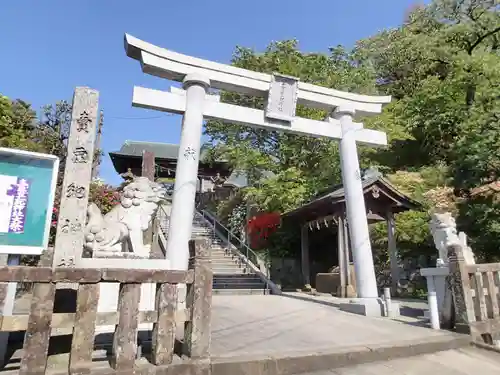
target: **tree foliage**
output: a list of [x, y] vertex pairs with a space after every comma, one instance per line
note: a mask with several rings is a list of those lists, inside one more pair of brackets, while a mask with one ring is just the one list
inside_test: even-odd
[[8, 98], [0, 94], [0, 147], [19, 148], [34, 151], [41, 149], [30, 136], [32, 129], [34, 125], [35, 113], [29, 104], [21, 100], [12, 101]]
[[[500, 258], [500, 210], [496, 196], [470, 196], [471, 189], [500, 179], [500, 6], [497, 0], [434, 0], [429, 5], [414, 7], [399, 27], [382, 31], [371, 37], [358, 41], [352, 50], [338, 46], [325, 53], [301, 53], [296, 40], [273, 42], [261, 53], [237, 46], [231, 63], [236, 66], [265, 73], [277, 72], [298, 77], [303, 81], [337, 89], [362, 93], [392, 95], [393, 100], [378, 117], [362, 119], [366, 127], [385, 130], [388, 134], [389, 146], [382, 150], [359, 147], [361, 167], [378, 166], [396, 186], [424, 204], [426, 211], [400, 214], [396, 219], [398, 244], [410, 252], [434, 252], [428, 228], [429, 213], [435, 210], [450, 210], [457, 214], [460, 228], [468, 234], [477, 254], [485, 259]], [[263, 211], [285, 211], [295, 208], [315, 194], [341, 181], [337, 142], [253, 129], [211, 121], [207, 125], [206, 132], [217, 156], [222, 156], [249, 175], [250, 186], [245, 191], [246, 196]], [[263, 109], [263, 99], [223, 92], [222, 98], [225, 102]], [[385, 248], [386, 235], [384, 225], [372, 227], [372, 237], [375, 247]], [[297, 115], [321, 120], [328, 114], [298, 106]], [[263, 178], [262, 171], [273, 171], [273, 178]]]

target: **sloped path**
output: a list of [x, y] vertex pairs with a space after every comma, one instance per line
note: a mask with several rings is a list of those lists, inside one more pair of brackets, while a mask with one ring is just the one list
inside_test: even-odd
[[343, 312], [332, 306], [327, 306], [308, 301], [299, 300], [282, 296], [217, 296], [213, 296], [212, 353], [215, 357], [256, 354], [269, 355], [276, 353], [294, 351], [313, 351], [354, 346], [380, 345], [409, 340], [417, 340], [450, 336], [450, 332], [433, 330], [383, 318], [371, 318]]
[[495, 375], [500, 374], [500, 353], [490, 352], [483, 349], [473, 348], [460, 349], [444, 351], [438, 353], [378, 362], [327, 371], [304, 373], [304, 375], [427, 375], [431, 374], [442, 375], [468, 375], [472, 374], [483, 375]]

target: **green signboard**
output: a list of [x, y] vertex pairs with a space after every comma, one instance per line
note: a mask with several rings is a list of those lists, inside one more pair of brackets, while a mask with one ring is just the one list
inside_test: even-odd
[[0, 148], [0, 253], [7, 254], [39, 254], [47, 248], [59, 165], [59, 159], [53, 155], [29, 152], [15, 149]]

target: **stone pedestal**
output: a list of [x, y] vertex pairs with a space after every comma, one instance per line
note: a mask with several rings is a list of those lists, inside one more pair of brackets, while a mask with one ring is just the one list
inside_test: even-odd
[[321, 293], [329, 293], [335, 295], [340, 298], [356, 298], [356, 283], [354, 267], [352, 263], [349, 267], [350, 270], [349, 275], [349, 280], [348, 285], [342, 285], [341, 278], [340, 267], [334, 267], [330, 272], [326, 273], [316, 273], [316, 290]]
[[[435, 293], [437, 300], [438, 311], [441, 323], [445, 325], [449, 322], [451, 311], [450, 312], [451, 304], [451, 298], [445, 299], [446, 291], [446, 278], [449, 274], [449, 270], [447, 266], [442, 267], [426, 268], [422, 268], [420, 272], [422, 276], [426, 277], [427, 281], [428, 293], [436, 292]], [[431, 318], [429, 309], [424, 314], [425, 318], [429, 319]]]
[[[375, 317], [382, 317], [387, 315], [386, 310], [385, 301], [380, 298], [354, 298], [344, 303], [340, 303], [339, 310], [361, 315]], [[391, 304], [389, 309], [391, 318], [400, 316], [400, 306], [398, 302], [390, 301]]]

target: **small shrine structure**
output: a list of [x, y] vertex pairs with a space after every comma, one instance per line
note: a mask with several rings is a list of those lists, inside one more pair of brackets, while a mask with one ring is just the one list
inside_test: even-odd
[[[304, 284], [310, 287], [311, 280], [309, 232], [323, 230], [327, 228], [336, 228], [337, 234], [337, 246], [338, 265], [337, 280], [333, 282], [336, 290], [321, 290], [335, 293], [340, 297], [354, 297], [356, 293], [353, 274], [354, 269], [351, 265], [352, 260], [348, 232], [348, 224], [346, 216], [346, 199], [343, 185], [336, 185], [329, 191], [323, 193], [306, 204], [282, 215], [282, 219], [296, 223], [301, 226], [301, 268]], [[367, 219], [370, 224], [386, 220], [388, 229], [388, 247], [390, 259], [392, 286], [395, 293], [400, 277], [400, 269], [395, 234], [394, 214], [410, 210], [422, 210], [421, 204], [399, 191], [376, 169], [367, 169], [362, 178], [362, 184], [367, 213]], [[320, 288], [332, 288], [332, 274], [317, 273], [316, 282], [321, 284]]]

